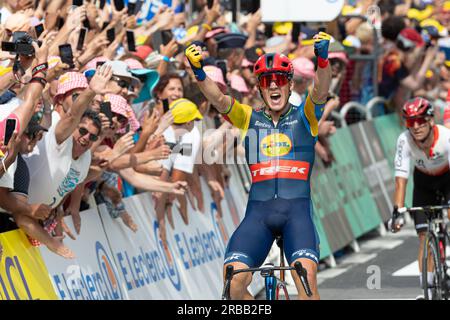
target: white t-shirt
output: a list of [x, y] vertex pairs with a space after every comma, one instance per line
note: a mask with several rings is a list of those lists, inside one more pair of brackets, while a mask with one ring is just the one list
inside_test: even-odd
[[55, 135], [56, 126], [60, 119], [59, 115], [52, 115], [52, 125], [49, 130], [38, 144], [35, 149], [31, 154], [24, 158], [29, 168], [30, 174], [29, 203], [43, 203], [55, 208], [67, 194], [74, 190], [76, 186], [84, 181], [88, 173], [91, 161], [91, 153], [89, 149], [75, 161], [72, 157], [73, 138], [71, 136], [58, 146]]
[[[196, 125], [193, 130], [183, 135], [181, 139], [181, 144], [192, 144], [192, 152], [190, 156], [182, 155], [178, 153], [176, 154], [172, 153], [169, 158], [161, 161], [163, 168], [169, 171], [176, 169], [187, 173], [192, 174], [194, 168], [195, 160], [197, 156], [200, 146], [201, 142], [201, 135], [199, 130]], [[166, 141], [166, 142], [177, 143], [174, 130], [171, 126], [163, 132], [163, 135]]]

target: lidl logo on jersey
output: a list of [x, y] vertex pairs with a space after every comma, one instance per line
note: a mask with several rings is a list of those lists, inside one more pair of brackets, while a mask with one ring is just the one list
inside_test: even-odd
[[277, 133], [268, 135], [261, 140], [260, 147], [262, 154], [268, 157], [281, 157], [289, 154], [292, 149], [292, 142], [290, 138], [286, 134], [280, 133]]

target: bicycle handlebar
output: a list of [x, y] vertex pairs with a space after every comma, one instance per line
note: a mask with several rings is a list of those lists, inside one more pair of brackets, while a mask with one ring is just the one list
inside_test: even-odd
[[229, 290], [233, 276], [240, 273], [249, 272], [257, 272], [269, 274], [274, 271], [279, 271], [283, 270], [286, 271], [290, 271], [295, 270], [299, 277], [301, 281], [303, 287], [307, 296], [310, 297], [312, 296], [312, 292], [309, 285], [307, 278], [307, 270], [303, 268], [302, 264], [298, 260], [294, 265], [294, 267], [277, 267], [273, 266], [256, 268], [250, 268], [234, 270], [234, 268], [232, 265], [228, 265], [225, 272], [225, 283], [222, 298], [223, 301], [228, 296], [227, 294]]
[[450, 204], [446, 204], [448, 205], [427, 206], [419, 207], [413, 207], [409, 208], [405, 207], [401, 208], [398, 208], [398, 213], [401, 214], [405, 213], [406, 212], [412, 212], [431, 211], [437, 211], [450, 208]]

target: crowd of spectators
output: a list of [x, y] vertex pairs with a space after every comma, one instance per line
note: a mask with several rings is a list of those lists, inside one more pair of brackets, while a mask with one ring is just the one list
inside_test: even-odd
[[[320, 123], [316, 154], [327, 167], [334, 161], [328, 138], [337, 130], [332, 110], [339, 111], [347, 102], [354, 101], [365, 105], [378, 94], [387, 100], [375, 110], [380, 114], [398, 111], [407, 99], [418, 95], [426, 97], [445, 109], [450, 81], [450, 1], [414, 0], [347, 0], [340, 16], [332, 22], [321, 24], [281, 22], [263, 24], [260, 10], [239, 13], [236, 20], [225, 2], [215, 0], [209, 9], [206, 0], [172, 1], [171, 7], [160, 5], [150, 19], [137, 9], [140, 0], [132, 7], [116, 8], [115, 2], [46, 0], [3, 0], [0, 12], [0, 38], [5, 42], [0, 55], [0, 233], [20, 227], [25, 232], [33, 245], [45, 245], [50, 250], [66, 258], [74, 258], [74, 253], [62, 242], [65, 235], [75, 239], [82, 227], [80, 211], [104, 203], [112, 219], [117, 219], [135, 233], [139, 228], [123, 202], [123, 198], [142, 192], [151, 192], [164, 244], [168, 227], [175, 228], [171, 205], [176, 205], [184, 223], [189, 224], [188, 206], [205, 213], [204, 192], [210, 192], [217, 205], [219, 219], [225, 214], [220, 205], [230, 179], [230, 171], [226, 164], [228, 158], [242, 158], [244, 151], [239, 141], [239, 133], [210, 104], [199, 90], [184, 55], [184, 49], [191, 44], [201, 46], [206, 55], [204, 71], [224, 92], [253, 107], [263, 106], [252, 67], [262, 54], [272, 52], [284, 53], [292, 60], [294, 67], [294, 88], [290, 98], [291, 104], [300, 105], [311, 87], [316, 69], [312, 37], [322, 28], [333, 36], [329, 57], [333, 72], [333, 79], [325, 113]], [[65, 225], [63, 217], [71, 215], [75, 231]], [[5, 137], [11, 124], [15, 131], [6, 144]], [[202, 190], [200, 176], [206, 180], [209, 190]], [[67, 58], [63, 48], [71, 47], [72, 57]], [[80, 34], [85, 31], [85, 37], [80, 45]], [[299, 29], [298, 38], [292, 34]], [[37, 31], [41, 24], [44, 32]]]

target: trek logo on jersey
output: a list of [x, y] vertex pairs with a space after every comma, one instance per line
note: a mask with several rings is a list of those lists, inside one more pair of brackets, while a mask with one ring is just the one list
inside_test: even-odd
[[282, 179], [307, 180], [308, 178], [310, 166], [309, 162], [286, 160], [280, 160], [274, 161], [263, 162], [256, 164], [250, 166], [251, 173], [252, 177], [252, 182], [258, 182], [277, 178]]
[[265, 137], [261, 140], [260, 147], [261, 151], [265, 156], [270, 157], [280, 157], [289, 154], [292, 148], [292, 142], [290, 138], [286, 135], [281, 133], [274, 133], [276, 134], [271, 134]]

